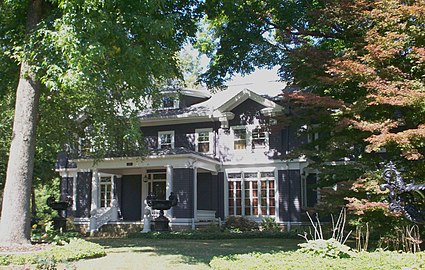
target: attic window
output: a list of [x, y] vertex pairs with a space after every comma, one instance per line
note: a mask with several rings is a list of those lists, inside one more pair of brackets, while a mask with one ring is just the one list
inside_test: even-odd
[[161, 107], [163, 109], [174, 109], [179, 107], [179, 103], [178, 99], [169, 96], [165, 96], [164, 98], [163, 96]]

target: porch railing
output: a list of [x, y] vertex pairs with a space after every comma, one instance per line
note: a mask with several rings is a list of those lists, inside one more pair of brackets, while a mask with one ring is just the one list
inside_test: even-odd
[[95, 209], [91, 212], [90, 223], [90, 234], [92, 235], [97, 231], [104, 225], [108, 223], [110, 221], [117, 221], [118, 217], [118, 209], [116, 205], [115, 206], [116, 202], [113, 200], [112, 204], [111, 202], [111, 207], [107, 207]]

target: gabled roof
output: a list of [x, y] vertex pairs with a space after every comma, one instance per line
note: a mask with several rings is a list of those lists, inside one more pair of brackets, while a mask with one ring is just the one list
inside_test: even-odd
[[196, 104], [192, 106], [199, 107], [205, 107], [222, 112], [230, 111], [248, 99], [250, 99], [264, 106], [269, 109], [273, 109], [274, 111], [283, 110], [283, 107], [270, 100], [263, 97], [250, 90], [245, 88], [244, 90], [238, 89], [226, 90], [218, 93], [213, 96], [208, 100], [204, 102]]
[[264, 114], [278, 113], [283, 111], [283, 107], [268, 99], [259, 95], [248, 89], [232, 89], [219, 92], [214, 95], [209, 99], [205, 101], [188, 107], [183, 109], [178, 109], [154, 112], [155, 111], [146, 111], [139, 114], [142, 126], [162, 125], [169, 124], [166, 122], [171, 121], [175, 124], [188, 122], [213, 121], [218, 121], [221, 116], [225, 115], [248, 99], [250, 99], [266, 107], [260, 111]]

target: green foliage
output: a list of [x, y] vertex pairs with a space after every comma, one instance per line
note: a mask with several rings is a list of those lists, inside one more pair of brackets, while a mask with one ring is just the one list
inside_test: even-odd
[[36, 186], [34, 190], [35, 194], [36, 216], [32, 218], [36, 223], [42, 226], [53, 219], [57, 215], [57, 211], [48, 206], [46, 201], [50, 196], [54, 196], [55, 198], [59, 198], [60, 189], [59, 184], [60, 186], [60, 179], [56, 177], [51, 180], [50, 183], [40, 184]]
[[46, 223], [42, 225], [33, 224], [32, 228], [31, 237], [31, 241], [34, 243], [49, 243], [57, 245], [64, 245], [68, 243], [73, 239], [80, 236], [80, 233], [76, 232], [65, 232], [54, 230], [52, 221]]
[[242, 216], [228, 216], [225, 223], [223, 227], [226, 230], [233, 232], [244, 232], [255, 231], [259, 229], [258, 223], [246, 217]]
[[50, 250], [46, 251], [39, 252], [32, 254], [1, 255], [0, 256], [0, 265], [14, 265], [33, 264], [51, 266], [61, 262], [75, 261], [75, 260], [105, 256], [106, 254], [103, 247], [97, 244], [92, 243], [81, 239], [72, 238], [69, 243], [62, 246], [53, 246]]
[[298, 252], [314, 255], [322, 257], [339, 258], [348, 258], [353, 256], [355, 254], [351, 250], [351, 248], [341, 243], [335, 239], [331, 238], [326, 240], [322, 239], [313, 240], [309, 240], [305, 243], [299, 244], [300, 248]]
[[261, 224], [261, 230], [267, 232], [277, 232], [281, 231], [281, 227], [280, 226], [276, 221], [274, 218], [268, 217], [264, 217]]
[[216, 270], [247, 270], [262, 269], [266, 270], [283, 269], [331, 269], [338, 270], [345, 269], [349, 270], [356, 269], [384, 270], [403, 269], [422, 269], [424, 266], [425, 256], [424, 252], [414, 254], [408, 253], [381, 251], [372, 252], [363, 252], [357, 253], [355, 257], [337, 259], [337, 258], [314, 256], [314, 255], [298, 252], [257, 253], [244, 254], [221, 257], [214, 257], [210, 264], [211, 267]]

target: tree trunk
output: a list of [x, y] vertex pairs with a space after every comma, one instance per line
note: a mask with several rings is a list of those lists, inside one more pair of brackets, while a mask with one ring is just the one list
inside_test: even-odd
[[[30, 200], [33, 172], [34, 163], [36, 128], [38, 115], [38, 107], [41, 84], [35, 80], [35, 74], [31, 71], [29, 62], [25, 59], [21, 62], [20, 77], [17, 89], [12, 138], [8, 163], [0, 224], [0, 245], [19, 245], [30, 244]], [[29, 5], [26, 24], [27, 34], [30, 34], [40, 20], [42, 11], [42, 0], [30, 0]]]

